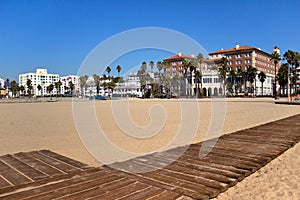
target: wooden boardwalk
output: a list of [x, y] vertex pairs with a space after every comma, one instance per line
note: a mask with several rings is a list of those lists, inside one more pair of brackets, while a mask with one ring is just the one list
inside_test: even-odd
[[37, 151], [0, 156], [0, 199], [108, 199], [207, 199], [215, 197], [260, 168], [300, 141], [300, 115], [291, 117], [252, 128], [221, 136], [217, 141], [211, 140], [205, 143], [208, 150], [213, 147], [207, 156], [199, 158], [199, 153], [202, 143], [190, 145], [181, 157], [165, 167], [161, 168], [166, 163], [173, 161], [181, 147], [170, 150], [141, 157], [120, 163], [116, 163], [113, 165], [129, 169], [155, 170], [151, 172], [134, 174], [114, 169], [110, 166], [92, 167], [47, 150]]

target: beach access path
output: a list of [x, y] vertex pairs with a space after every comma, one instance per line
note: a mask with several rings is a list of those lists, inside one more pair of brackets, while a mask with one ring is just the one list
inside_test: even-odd
[[[298, 143], [300, 139], [300, 114], [287, 118], [221, 136], [216, 139], [176, 148], [139, 157], [123, 162], [115, 163], [108, 166], [92, 167], [48, 150], [44, 150], [4, 155], [0, 157], [0, 199], [128, 199], [206, 199], [213, 198], [235, 185], [267, 164]], [[177, 159], [177, 152], [186, 147], [183, 155]], [[128, 173], [137, 168], [146, 173]], [[199, 157], [199, 151], [207, 151], [207, 156]], [[168, 163], [169, 159], [173, 162]]]

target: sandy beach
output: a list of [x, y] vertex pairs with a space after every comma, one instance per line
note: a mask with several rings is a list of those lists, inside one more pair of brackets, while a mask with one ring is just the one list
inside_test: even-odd
[[[0, 150], [0, 155], [44, 149], [48, 149], [69, 157], [94, 166], [102, 164], [91, 156], [81, 141], [73, 119], [73, 115], [72, 102], [51, 102], [29, 103], [0, 103], [0, 139], [1, 143]], [[177, 100], [146, 100], [130, 99], [128, 102], [128, 108], [131, 119], [139, 129], [146, 127], [154, 121], [148, 114], [150, 109], [155, 105], [163, 108], [166, 120], [162, 127], [157, 133], [153, 130], [154, 135], [146, 139], [140, 139], [126, 135], [118, 125], [115, 120], [112, 110], [112, 101], [97, 101], [93, 104], [95, 112], [96, 119], [110, 141], [117, 146], [129, 152], [142, 153], [147, 153], [159, 150], [169, 144], [172, 139], [179, 128], [182, 118], [182, 108], [181, 103]], [[218, 199], [265, 199], [269, 198], [282, 199], [296, 199], [300, 194], [297, 188], [300, 187], [299, 183], [300, 157], [299, 159], [300, 148], [298, 144], [257, 172], [219, 196]], [[257, 99], [226, 99], [225, 109], [226, 113], [221, 134], [225, 134], [262, 124], [297, 114], [300, 114], [300, 110], [299, 106], [286, 105], [275, 105], [272, 99], [255, 98]], [[206, 136], [207, 130], [209, 129], [212, 117], [212, 110], [217, 108], [207, 99], [191, 103], [200, 109], [190, 110], [198, 115], [199, 119], [196, 122], [198, 126], [196, 134], [193, 138], [193, 142], [198, 142], [214, 136]], [[183, 123], [191, 123], [195, 122], [191, 115], [189, 120], [188, 116]], [[155, 117], [159, 120], [159, 115]]]

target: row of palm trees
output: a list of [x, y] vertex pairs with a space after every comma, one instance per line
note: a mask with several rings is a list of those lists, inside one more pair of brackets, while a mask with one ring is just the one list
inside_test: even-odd
[[[24, 97], [26, 93], [30, 97], [31, 97], [33, 92], [33, 90], [32, 82], [29, 78], [26, 82], [26, 86], [27, 90], [26, 92], [25, 86], [21, 85], [18, 85], [16, 81], [14, 80], [10, 82], [10, 80], [8, 79], [6, 79], [5, 88], [12, 92], [13, 97], [16, 97], [21, 92]], [[56, 96], [57, 96], [61, 93], [60, 91], [62, 84], [63, 83], [59, 80], [53, 84], [50, 84], [46, 89], [51, 95], [55, 87], [56, 89]], [[72, 94], [75, 87], [71, 80], [69, 83], [69, 86], [64, 86], [65, 91], [69, 90], [71, 93]], [[38, 93], [38, 95], [41, 95], [42, 86], [41, 85], [37, 85]]]
[[110, 91], [113, 91], [117, 83], [122, 81], [122, 78], [120, 77], [120, 73], [122, 69], [123, 68], [119, 65], [117, 65], [116, 68], [118, 75], [117, 77], [111, 76], [110, 74], [112, 70], [110, 66], [107, 66], [105, 70], [107, 72], [107, 76], [106, 74], [104, 74], [101, 76], [94, 74], [92, 75], [93, 81], [91, 82], [87, 81], [89, 80], [89, 76], [87, 75], [80, 76], [79, 79], [80, 84], [81, 88], [81, 93], [83, 96], [84, 92], [85, 91], [86, 91], [88, 87], [95, 86], [97, 95], [99, 95], [101, 87], [102, 86], [104, 90], [104, 91], [108, 90], [108, 95], [110, 98]]
[[[262, 96], [263, 94], [263, 85], [266, 79], [266, 74], [262, 71], [258, 72], [256, 68], [252, 66], [247, 67], [245, 71], [239, 67], [237, 71], [231, 70], [229, 72], [228, 65], [229, 61], [226, 57], [222, 57], [219, 63], [219, 75], [223, 82], [223, 90], [224, 94], [223, 94], [225, 97], [226, 92], [225, 88], [230, 91], [236, 95], [238, 95], [238, 92], [246, 93], [247, 92], [254, 94], [253, 93], [255, 90], [253, 84], [254, 82], [255, 84], [256, 76], [257, 76], [262, 85]], [[248, 92], [247, 89], [247, 82], [251, 83], [249, 88], [248, 86]]]

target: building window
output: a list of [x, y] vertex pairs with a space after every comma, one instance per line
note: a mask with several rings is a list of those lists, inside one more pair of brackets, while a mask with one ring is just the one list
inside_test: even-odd
[[241, 58], [241, 54], [236, 54], [236, 58]]
[[241, 64], [243, 62], [240, 60], [236, 60], [236, 64]]
[[245, 53], [246, 58], [247, 57], [250, 57], [250, 53]]
[[228, 59], [232, 59], [232, 55], [228, 55], [228, 57], [227, 55]]

